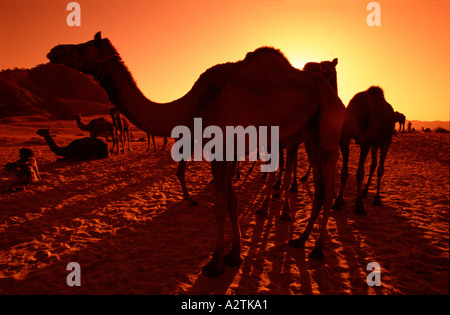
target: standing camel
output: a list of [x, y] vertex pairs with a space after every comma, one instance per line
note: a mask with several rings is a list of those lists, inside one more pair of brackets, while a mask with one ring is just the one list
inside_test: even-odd
[[[154, 148], [154, 152], [156, 152], [156, 147], [155, 140], [153, 135], [150, 135], [147, 131], [147, 152], [151, 151], [150, 150], [150, 137], [152, 137]], [[164, 141], [163, 145], [161, 149], [161, 151], [165, 151], [166, 146], [168, 141], [168, 138], [166, 137], [164, 137]]]
[[[156, 136], [171, 137], [174, 127], [185, 126], [194, 134], [194, 118], [201, 118], [204, 126], [216, 126], [224, 131], [227, 126], [259, 127], [264, 126], [279, 126], [279, 140], [286, 143], [298, 143], [305, 142], [309, 158], [313, 166], [315, 193], [313, 207], [307, 228], [299, 238], [290, 242], [292, 246], [300, 247], [304, 245], [322, 207], [324, 211], [322, 227], [310, 256], [318, 259], [323, 257], [324, 240], [329, 213], [333, 202], [333, 173], [339, 153], [339, 142], [345, 110], [344, 106], [327, 81], [321, 76], [294, 68], [280, 51], [268, 47], [260, 48], [250, 53], [241, 61], [217, 65], [204, 72], [186, 95], [174, 101], [164, 104], [152, 102], [143, 95], [116, 50], [108, 39], [102, 39], [99, 31], [91, 41], [77, 45], [59, 45], [54, 47], [47, 56], [52, 63], [63, 64], [96, 77], [109, 96], [111, 101], [136, 127]], [[215, 198], [214, 209], [216, 220], [216, 243], [211, 260], [203, 269], [203, 273], [208, 276], [216, 276], [224, 272], [224, 265], [237, 265], [241, 263], [241, 236], [237, 209], [238, 205], [232, 183], [232, 176], [237, 162], [215, 160], [210, 162], [214, 183]], [[232, 249], [228, 255], [224, 255], [224, 225], [227, 212], [232, 222]]]
[[109, 153], [107, 144], [101, 140], [88, 137], [80, 139], [73, 140], [71, 143], [64, 147], [61, 147], [56, 144], [50, 134], [49, 129], [38, 129], [37, 134], [43, 137], [49, 146], [52, 152], [56, 154], [65, 158], [78, 160], [91, 159], [91, 158], [98, 159], [109, 157]]
[[115, 129], [113, 124], [107, 121], [103, 118], [98, 118], [91, 120], [88, 124], [84, 124], [81, 119], [81, 113], [74, 116], [78, 126], [81, 130], [89, 132], [91, 138], [95, 139], [98, 137], [104, 137], [105, 141], [110, 137], [111, 137], [113, 144], [112, 150], [113, 152], [116, 145], [118, 149], [118, 141], [116, 135]]
[[395, 116], [395, 123], [399, 122], [399, 128], [398, 132], [403, 134], [405, 127], [405, 123], [406, 119], [405, 115], [397, 111], [396, 110], [394, 114]]
[[[340, 146], [343, 159], [343, 164], [341, 174], [341, 187], [333, 208], [339, 211], [344, 203], [343, 196], [348, 174], [349, 147], [351, 138], [360, 146], [360, 153], [358, 169], [356, 174], [357, 184], [357, 198], [354, 212], [357, 214], [366, 215], [366, 211], [364, 210], [363, 197], [365, 198], [374, 172], [377, 166], [377, 152], [380, 148], [380, 160], [377, 171], [377, 191], [373, 203], [376, 205], [381, 205], [380, 191], [381, 179], [384, 173], [384, 164], [393, 136], [395, 125], [395, 118], [392, 106], [385, 100], [383, 90], [379, 87], [372, 86], [368, 90], [356, 94], [350, 101], [345, 113], [345, 118], [342, 133]], [[372, 161], [368, 180], [363, 190], [361, 190], [364, 177], [364, 164], [367, 156], [370, 149], [372, 153]]]
[[120, 151], [119, 147], [122, 143], [122, 153], [125, 153], [125, 143], [129, 144], [128, 145], [128, 151], [131, 151], [130, 142], [131, 133], [130, 124], [129, 120], [122, 114], [121, 114], [117, 108], [110, 108], [109, 110], [113, 123], [115, 132], [115, 136], [118, 142], [118, 148], [117, 152]]
[[[289, 192], [298, 192], [297, 172], [298, 152], [298, 146], [297, 149], [293, 148], [291, 153], [287, 152], [287, 158], [285, 176], [283, 179], [283, 186], [282, 190], [284, 195], [284, 204], [280, 218], [280, 220], [289, 222], [291, 220], [289, 202]], [[323, 61], [319, 63], [315, 62], [307, 62], [303, 68], [304, 71], [309, 71], [320, 75], [326, 79], [337, 94], [337, 73], [336, 68], [338, 61], [337, 57], [331, 61]], [[275, 190], [279, 190], [281, 185], [284, 162], [283, 153], [283, 144], [281, 143], [279, 148], [280, 152], [280, 166], [277, 180], [273, 187]], [[268, 212], [268, 208], [271, 197], [271, 192], [269, 187], [261, 208], [255, 213], [262, 215], [266, 215]], [[299, 180], [303, 182], [306, 181], [312, 168], [312, 164], [310, 162], [308, 172]], [[291, 174], [288, 174], [288, 166], [292, 173], [293, 176], [291, 188], [287, 191], [291, 178]], [[292, 161], [288, 161], [289, 157]]]

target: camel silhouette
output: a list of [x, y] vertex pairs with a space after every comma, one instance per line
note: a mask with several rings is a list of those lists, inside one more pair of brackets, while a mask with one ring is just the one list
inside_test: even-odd
[[61, 147], [56, 144], [50, 134], [49, 129], [38, 129], [37, 134], [43, 137], [49, 146], [52, 152], [59, 156], [69, 159], [79, 160], [92, 159], [98, 159], [105, 158], [109, 156], [108, 145], [100, 139], [95, 139], [88, 137], [74, 140], [68, 145], [64, 147]]
[[[158, 151], [156, 150], [156, 146], [154, 136], [147, 133], [147, 152], [151, 151], [150, 150], [150, 136], [153, 140], [154, 152]], [[166, 145], [167, 147], [168, 139], [169, 138], [165, 137], [164, 138], [163, 146], [161, 147], [161, 151], [165, 151]]]
[[119, 148], [122, 143], [122, 148], [121, 152], [125, 154], [125, 143], [129, 144], [128, 145], [128, 151], [131, 151], [130, 143], [131, 131], [130, 127], [130, 123], [126, 117], [122, 114], [121, 114], [117, 108], [109, 108], [109, 112], [112, 119], [115, 132], [115, 136], [118, 142], [117, 151], [118, 153], [120, 150]]
[[405, 125], [406, 119], [405, 115], [397, 111], [396, 110], [394, 114], [395, 116], [395, 123], [399, 122], [399, 128], [398, 132], [401, 132], [403, 135], [403, 133], [405, 130]]
[[95, 139], [98, 137], [104, 137], [106, 141], [110, 137], [113, 143], [112, 152], [117, 145], [117, 150], [119, 150], [118, 145], [118, 141], [116, 135], [116, 131], [114, 125], [103, 118], [96, 118], [91, 120], [88, 124], [84, 124], [81, 119], [81, 114], [77, 114], [73, 117], [76, 121], [77, 125], [81, 130], [89, 132], [91, 138]]
[[[372, 86], [368, 90], [356, 94], [350, 101], [345, 113], [345, 118], [342, 133], [340, 147], [343, 158], [343, 164], [341, 174], [341, 187], [333, 208], [339, 211], [344, 203], [343, 196], [348, 175], [349, 145], [352, 138], [360, 147], [360, 152], [359, 163], [356, 176], [357, 182], [357, 196], [355, 210], [356, 214], [366, 215], [362, 198], [366, 196], [374, 172], [377, 167], [377, 152], [380, 148], [380, 159], [377, 171], [377, 191], [374, 200], [374, 205], [381, 205], [380, 190], [381, 180], [384, 173], [384, 166], [387, 153], [391, 144], [395, 126], [395, 120], [393, 108], [385, 99], [383, 90], [379, 87]], [[361, 190], [362, 184], [364, 177], [364, 164], [367, 156], [370, 149], [372, 153], [372, 161], [368, 180], [363, 190]]]
[[[161, 104], [153, 102], [145, 97], [137, 86], [132, 76], [110, 41], [98, 32], [93, 40], [77, 45], [59, 45], [54, 47], [47, 56], [52, 63], [63, 64], [96, 77], [109, 96], [111, 101], [135, 126], [155, 136], [170, 137], [173, 129], [178, 126], [187, 126], [193, 135], [194, 117], [202, 118], [204, 126], [216, 126], [224, 130], [228, 126], [279, 126], [279, 139], [289, 150], [301, 143], [305, 142], [309, 158], [313, 166], [315, 193], [312, 212], [307, 226], [300, 237], [288, 243], [292, 246], [300, 247], [304, 246], [319, 213], [323, 207], [323, 221], [321, 229], [310, 257], [318, 259], [322, 258], [327, 223], [333, 200], [333, 174], [339, 151], [339, 141], [346, 108], [323, 76], [295, 69], [280, 51], [269, 47], [263, 47], [247, 54], [243, 60], [214, 66], [203, 73], [186, 95], [172, 102]], [[216, 220], [216, 243], [211, 260], [202, 270], [206, 276], [216, 276], [222, 273], [225, 265], [238, 265], [242, 262], [241, 255], [241, 236], [237, 209], [238, 205], [232, 182], [232, 176], [235, 172], [236, 162], [215, 160], [210, 162], [214, 183], [215, 200], [214, 209]], [[224, 255], [224, 225], [227, 212], [232, 222], [232, 247], [230, 254]], [[269, 177], [274, 178], [272, 171]]]
[[[284, 194], [284, 204], [280, 218], [280, 220], [289, 222], [291, 220], [289, 202], [289, 192], [298, 192], [297, 170], [298, 156], [298, 147], [296, 152], [287, 153], [287, 159], [292, 157], [293, 161], [287, 161], [286, 164], [285, 178], [283, 180], [282, 194]], [[336, 68], [338, 61], [337, 57], [331, 61], [313, 62], [309, 62], [304, 65], [303, 70], [312, 72], [323, 76], [337, 93], [337, 73]], [[278, 177], [273, 187], [274, 190], [279, 190], [282, 182], [282, 178], [284, 162], [283, 151], [284, 147], [280, 143], [280, 164]], [[260, 215], [265, 215], [268, 213], [268, 209], [271, 197], [271, 192], [266, 192], [266, 197], [260, 209], [255, 212]], [[299, 180], [303, 182], [306, 181], [310, 173], [312, 166], [310, 162], [307, 173]], [[292, 185], [290, 182], [290, 174], [287, 174], [288, 168], [292, 173]], [[289, 191], [288, 190], [288, 185], [291, 184]]]

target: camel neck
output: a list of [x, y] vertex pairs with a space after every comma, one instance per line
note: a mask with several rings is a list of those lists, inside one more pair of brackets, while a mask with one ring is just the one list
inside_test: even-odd
[[46, 135], [44, 138], [47, 143], [52, 151], [56, 154], [59, 155], [63, 155], [61, 151], [61, 148], [55, 143], [53, 139], [50, 135]]
[[188, 101], [189, 97], [183, 97], [175, 101], [168, 103], [156, 103], [146, 98], [136, 84], [130, 73], [124, 64], [120, 62], [114, 64], [104, 76], [100, 79], [100, 84], [105, 90], [108, 95], [111, 102], [137, 127], [155, 136], [161, 136], [170, 137], [173, 128], [180, 125], [186, 125], [193, 122], [193, 115], [192, 115], [194, 103]]
[[80, 129], [84, 131], [88, 131], [88, 126], [82, 122], [80, 117], [77, 117], [76, 120], [77, 124]]

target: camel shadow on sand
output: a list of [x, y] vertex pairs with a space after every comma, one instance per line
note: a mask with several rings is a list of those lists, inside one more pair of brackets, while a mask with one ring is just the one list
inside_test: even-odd
[[[8, 219], [8, 225], [0, 234], [2, 251], [9, 254], [13, 264], [3, 263], [5, 277], [0, 281], [2, 293], [41, 294], [204, 294], [374, 294], [423, 292], [428, 278], [445, 286], [445, 280], [437, 278], [423, 260], [426, 254], [438, 258], [439, 251], [430, 240], [421, 236], [425, 232], [402, 216], [397, 207], [386, 203], [380, 207], [370, 205], [371, 191], [365, 202], [368, 216], [354, 215], [351, 203], [340, 211], [332, 211], [324, 260], [316, 261], [306, 257], [314, 245], [314, 240], [307, 241], [305, 249], [290, 248], [285, 244], [302, 231], [311, 210], [313, 184], [309, 182], [299, 186], [300, 193], [290, 195], [292, 209], [296, 209], [295, 220], [289, 223], [278, 221], [283, 203], [276, 199], [272, 201], [268, 215], [260, 217], [255, 214], [263, 199], [261, 188], [265, 183], [258, 173], [235, 182], [240, 209], [243, 255], [243, 264], [238, 267], [226, 267], [223, 274], [215, 278], [204, 277], [200, 269], [208, 262], [213, 245], [210, 235], [214, 232], [215, 221], [212, 208], [214, 196], [209, 173], [203, 169], [209, 165], [192, 165], [189, 170], [199, 187], [190, 188], [200, 204], [194, 207], [181, 200], [182, 195], [174, 175], [164, 179], [150, 172], [137, 172], [140, 168], [157, 169], [164, 173], [176, 173], [176, 164], [168, 164], [164, 159], [142, 159], [142, 154], [136, 154], [134, 167], [120, 169], [121, 158], [108, 160], [117, 167], [98, 171], [98, 176], [86, 178], [87, 174], [81, 169], [73, 179], [73, 162], [58, 162], [43, 166], [44, 171], [56, 165], [61, 181], [40, 194], [16, 196], [30, 209], [18, 207], [1, 215]], [[82, 272], [82, 287], [70, 287], [66, 285], [67, 265], [71, 261], [79, 262]], [[382, 270], [382, 287], [368, 287], [366, 265], [372, 261], [380, 262]], [[231, 229], [226, 221], [226, 249], [230, 249]], [[131, 181], [119, 181], [129, 172], [137, 173]], [[103, 175], [110, 177], [110, 187], [105, 187]], [[93, 167], [101, 167], [101, 161], [91, 161]], [[177, 187], [177, 191], [166, 191], [164, 187]], [[347, 194], [355, 195], [351, 185]], [[40, 211], [33, 210], [32, 199]], [[163, 193], [155, 192], [156, 184]], [[65, 185], [75, 188], [71, 193]], [[312, 233], [319, 233], [316, 225]], [[430, 287], [428, 293], [436, 292]]]

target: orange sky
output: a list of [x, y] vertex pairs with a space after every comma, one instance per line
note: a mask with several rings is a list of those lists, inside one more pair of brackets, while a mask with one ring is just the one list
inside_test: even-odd
[[108, 37], [118, 50], [145, 95], [154, 101], [165, 102], [181, 97], [189, 90], [201, 73], [215, 64], [243, 59], [246, 53], [264, 45], [279, 48], [294, 65], [302, 69], [305, 62], [338, 59], [338, 89], [341, 98], [346, 105], [353, 95], [373, 85], [380, 85], [384, 90], [387, 101], [397, 110], [404, 113], [408, 120], [450, 120], [450, 1], [425, 0], [419, 1], [377, 1], [381, 7], [381, 27], [369, 27], [366, 22], [368, 1], [242, 0], [83, 0], [77, 1], [81, 6], [81, 27], [69, 27], [66, 23], [68, 0], [0, 0], [0, 69], [30, 67], [47, 62], [45, 55], [56, 44], [80, 43], [92, 39], [95, 32], [101, 30], [104, 37]]

